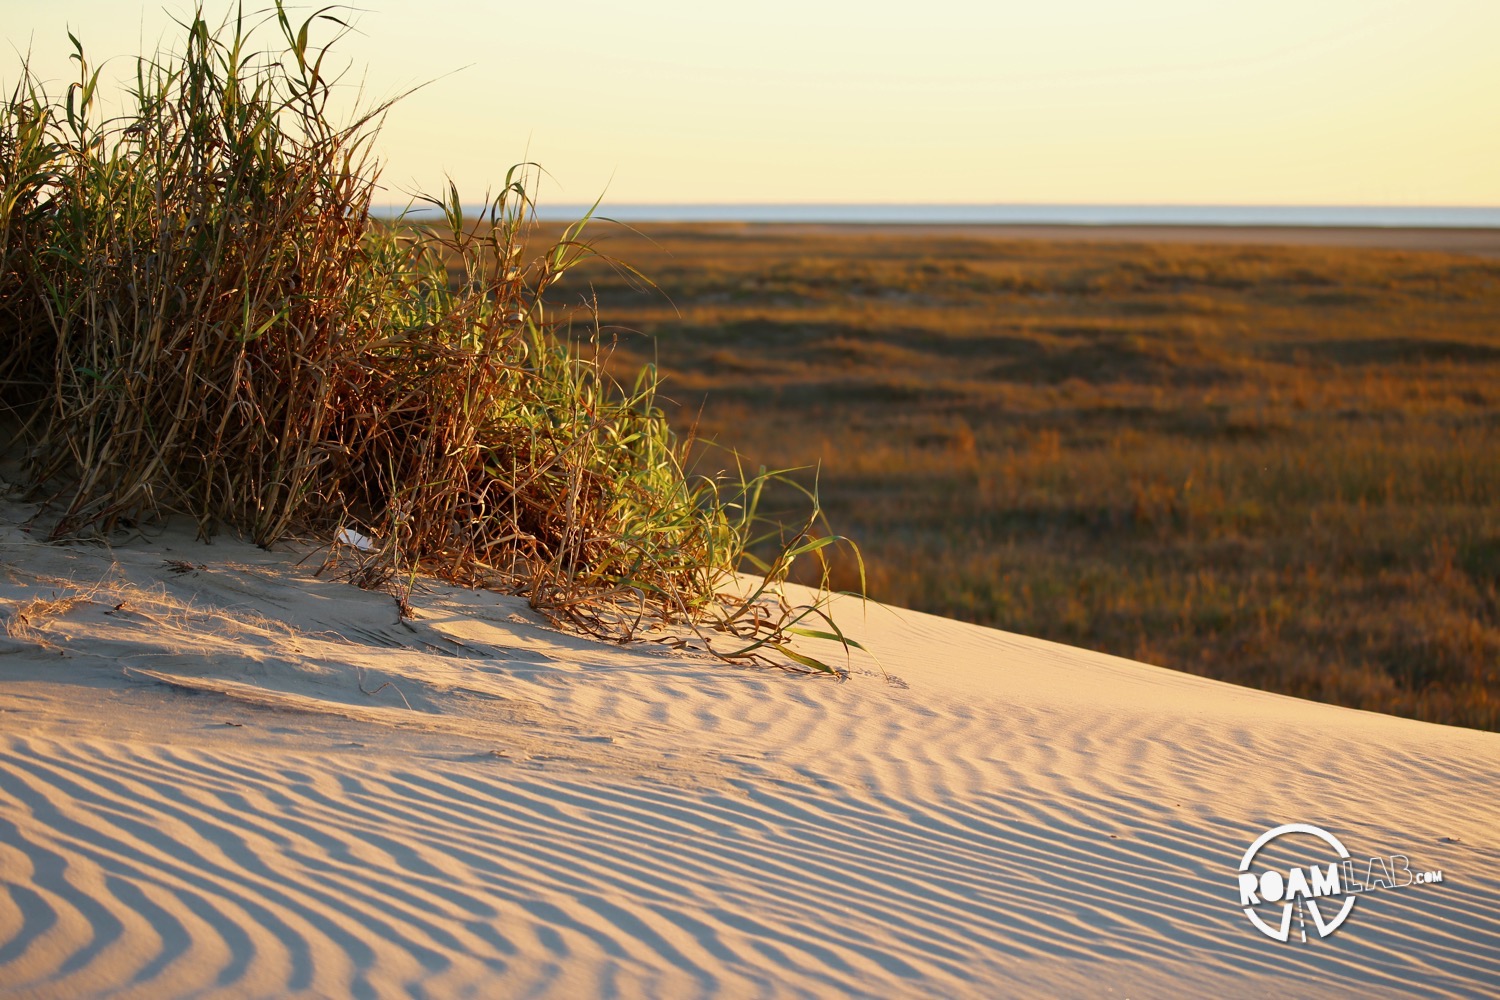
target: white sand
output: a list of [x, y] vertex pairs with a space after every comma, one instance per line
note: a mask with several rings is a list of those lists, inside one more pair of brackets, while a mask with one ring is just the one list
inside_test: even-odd
[[[418, 621], [399, 623], [390, 598], [315, 578], [292, 556], [172, 533], [115, 548], [40, 546], [11, 522], [26, 510], [12, 507], [0, 530], [0, 597], [16, 638], [0, 638], [0, 993], [38, 997], [135, 996], [835, 997], [1496, 995], [1500, 985], [1500, 736], [1321, 706], [922, 614], [845, 606], [845, 626], [876, 649], [895, 683], [859, 658], [847, 683], [723, 665], [656, 646], [615, 647], [556, 632], [516, 599], [438, 587], [417, 597]], [[1234, 869], [1255, 836], [1287, 821], [1319, 824], [1358, 855], [1404, 853], [1416, 869], [1443, 869], [1445, 883], [1369, 893], [1332, 937], [1277, 944], [1254, 930], [1239, 909]], [[49, 619], [23, 601], [92, 593]], [[204, 565], [179, 575], [164, 559]]]

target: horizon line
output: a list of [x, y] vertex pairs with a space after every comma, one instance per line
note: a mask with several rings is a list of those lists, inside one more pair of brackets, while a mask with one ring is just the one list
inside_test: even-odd
[[[1457, 203], [1321, 202], [1242, 202], [1088, 201], [830, 201], [808, 200], [746, 201], [727, 200], [715, 201], [662, 201], [658, 200], [618, 201], [602, 200], [597, 204], [636, 208], [740, 207], [752, 208], [802, 207], [871, 208], [1150, 208], [1177, 209], [1313, 209], [1364, 210], [1500, 210], [1500, 202], [1492, 204]], [[590, 207], [594, 201], [553, 201], [546, 204], [570, 207]]]
[[[591, 213], [595, 219], [630, 222], [814, 224], [892, 224], [940, 225], [1175, 226], [1418, 228], [1500, 229], [1500, 206], [1442, 205], [1389, 205], [1113, 203], [847, 202], [545, 202], [529, 207], [528, 214], [540, 221], [573, 221]], [[404, 214], [399, 202], [371, 206], [371, 215], [393, 218]], [[407, 217], [426, 218], [439, 214], [435, 207], [408, 204]], [[465, 218], [483, 218], [491, 206], [475, 203], [461, 205]]]

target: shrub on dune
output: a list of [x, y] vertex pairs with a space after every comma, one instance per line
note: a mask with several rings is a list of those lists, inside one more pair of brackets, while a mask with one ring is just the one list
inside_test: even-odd
[[[101, 533], [169, 511], [191, 514], [205, 537], [226, 525], [267, 546], [293, 532], [359, 540], [360, 582], [406, 589], [419, 569], [459, 583], [519, 588], [537, 607], [620, 637], [632, 634], [643, 616], [717, 628], [747, 640], [724, 656], [754, 658], [778, 648], [803, 667], [831, 669], [785, 646], [809, 615], [827, 621], [822, 605], [793, 607], [772, 597], [794, 561], [830, 545], [816, 501], [768, 562], [750, 556], [761, 526], [755, 505], [770, 474], [696, 476], [656, 401], [657, 379], [649, 367], [628, 387], [609, 377], [594, 339], [573, 340], [568, 317], [549, 308], [547, 293], [567, 270], [594, 253], [579, 223], [536, 253], [528, 171], [513, 169], [479, 220], [465, 220], [456, 189], [426, 201], [440, 222], [376, 221], [369, 212], [379, 173], [372, 149], [387, 103], [335, 124], [327, 52], [308, 35], [339, 21], [325, 11], [297, 25], [279, 2], [257, 26], [237, 17], [214, 30], [198, 10], [185, 27], [180, 53], [139, 60], [121, 117], [99, 113], [98, 76], [73, 38], [80, 79], [57, 99], [25, 68], [0, 117], [0, 404], [18, 422], [27, 478], [57, 510], [54, 536]], [[746, 559], [765, 576], [749, 602], [724, 591]], [[251, 41], [267, 28], [278, 33], [277, 50], [255, 50]]]

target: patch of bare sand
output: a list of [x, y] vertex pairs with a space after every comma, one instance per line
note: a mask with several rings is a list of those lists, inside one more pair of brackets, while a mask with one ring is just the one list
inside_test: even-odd
[[[0, 528], [0, 598], [8, 628], [0, 655], [0, 989], [15, 996], [744, 996], [1257, 995], [1478, 996], [1500, 991], [1500, 737], [1316, 705], [927, 615], [845, 603], [840, 620], [881, 658], [856, 657], [846, 683], [722, 665], [658, 646], [605, 644], [554, 631], [516, 599], [435, 586], [415, 598], [419, 618], [400, 621], [390, 598], [314, 577], [295, 553], [269, 553], [228, 540], [207, 547], [176, 531], [115, 548], [43, 545], [21, 530], [15, 507]], [[1331, 938], [1279, 945], [1253, 929], [1239, 909], [1234, 869], [1256, 835], [1290, 821], [1333, 830], [1355, 853], [1403, 853], [1417, 869], [1443, 869], [1445, 883], [1370, 893]]]

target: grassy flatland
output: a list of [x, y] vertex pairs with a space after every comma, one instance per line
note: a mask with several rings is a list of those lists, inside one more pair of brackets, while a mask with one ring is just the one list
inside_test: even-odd
[[[821, 496], [832, 523], [861, 542], [874, 598], [1300, 696], [1458, 725], [1500, 729], [1500, 262], [1461, 256], [1371, 249], [1010, 240], [995, 236], [662, 225], [613, 234], [603, 247], [653, 277], [662, 291], [641, 290], [620, 274], [591, 264], [564, 279], [570, 296], [596, 294], [603, 322], [621, 332], [614, 362], [624, 370], [659, 361], [676, 421], [768, 465], [821, 465]], [[835, 582], [853, 588], [858, 576], [845, 564]]]

